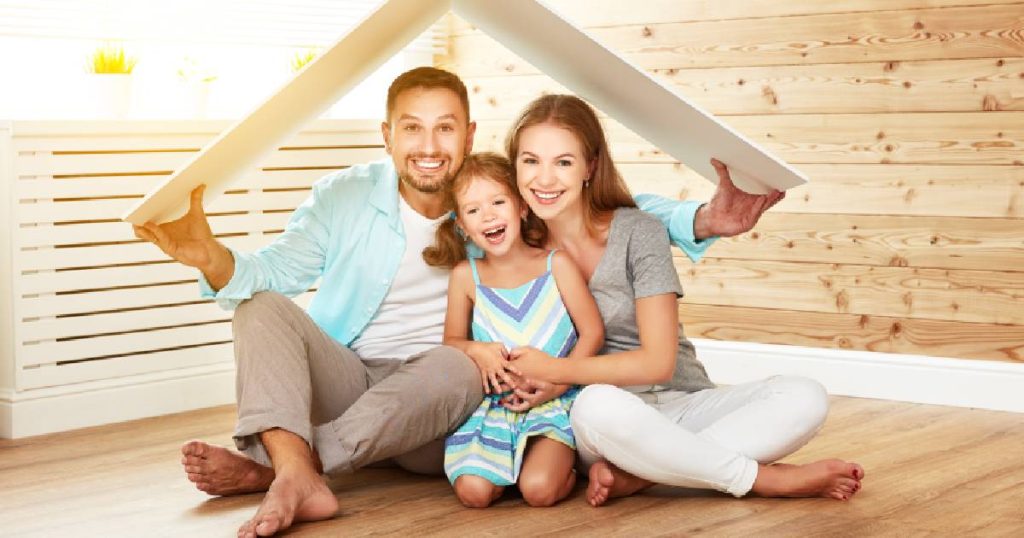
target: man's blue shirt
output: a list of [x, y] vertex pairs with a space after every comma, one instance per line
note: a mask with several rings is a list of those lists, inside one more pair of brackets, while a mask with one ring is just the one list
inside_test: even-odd
[[[235, 272], [226, 286], [215, 293], [201, 275], [200, 286], [203, 297], [214, 297], [223, 308], [232, 309], [257, 292], [271, 290], [291, 297], [305, 292], [321, 277], [321, 281], [308, 309], [311, 318], [329, 335], [344, 345], [349, 345], [372, 319], [383, 301], [396, 274], [405, 250], [405, 236], [399, 213], [398, 179], [392, 161], [385, 159], [327, 175], [313, 185], [312, 194], [292, 215], [283, 233], [269, 245], [252, 253], [233, 251]], [[713, 240], [696, 241], [693, 236], [693, 221], [700, 202], [676, 201], [653, 195], [637, 195], [636, 200], [640, 208], [657, 216], [665, 225], [672, 241], [694, 261], [699, 260]]]

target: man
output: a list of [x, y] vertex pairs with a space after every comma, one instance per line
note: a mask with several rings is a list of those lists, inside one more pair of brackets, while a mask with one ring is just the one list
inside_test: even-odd
[[[390, 457], [407, 471], [443, 473], [443, 437], [468, 418], [483, 396], [474, 364], [458, 351], [441, 344], [448, 273], [426, 266], [420, 252], [432, 242], [436, 226], [447, 217], [442, 191], [472, 147], [475, 124], [470, 121], [466, 88], [455, 75], [433, 68], [416, 68], [399, 76], [389, 88], [382, 134], [390, 159], [358, 166], [325, 177], [314, 185], [312, 195], [295, 211], [284, 233], [268, 246], [252, 254], [230, 251], [214, 238], [202, 209], [202, 186], [192, 193], [190, 212], [175, 222], [134, 228], [137, 236], [153, 243], [177, 261], [201, 270], [204, 296], [215, 297], [222, 306], [237, 309], [233, 322], [237, 375], [238, 423], [233, 437], [241, 454], [195, 440], [183, 445], [183, 464], [189, 479], [205, 492], [220, 495], [268, 491], [256, 514], [239, 529], [239, 536], [271, 535], [299, 521], [331, 518], [339, 506], [320, 474], [347, 472]], [[707, 205], [652, 199], [643, 204], [667, 222], [674, 240], [687, 243], [697, 257], [710, 242], [698, 238], [744, 232], [782, 195], [747, 196], [725, 180]], [[305, 292], [320, 277], [321, 283], [307, 314], [283, 296]]]

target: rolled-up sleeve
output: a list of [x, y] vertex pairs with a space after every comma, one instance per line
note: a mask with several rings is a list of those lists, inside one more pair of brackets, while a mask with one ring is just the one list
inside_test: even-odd
[[640, 194], [633, 197], [640, 209], [658, 218], [668, 231], [670, 241], [678, 247], [694, 262], [699, 261], [711, 245], [716, 241], [718, 237], [713, 237], [701, 240], [696, 239], [694, 235], [694, 224], [696, 213], [703, 203], [698, 201], [685, 201], [675, 200], [652, 194]]
[[295, 296], [308, 290], [322, 273], [325, 263], [331, 210], [328, 204], [329, 199], [322, 191], [322, 185], [314, 185], [313, 193], [294, 213], [288, 223], [284, 232], [269, 245], [251, 253], [243, 253], [230, 248], [234, 261], [234, 272], [230, 281], [220, 290], [214, 291], [204, 276], [200, 274], [199, 283], [201, 297], [212, 298], [224, 309], [231, 310], [256, 293], [271, 290], [289, 296]]

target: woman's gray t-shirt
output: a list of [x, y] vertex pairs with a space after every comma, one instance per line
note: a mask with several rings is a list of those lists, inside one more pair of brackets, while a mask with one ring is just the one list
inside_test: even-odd
[[[635, 304], [635, 299], [669, 293], [682, 297], [683, 291], [672, 258], [667, 230], [656, 218], [635, 208], [620, 208], [615, 211], [608, 235], [606, 249], [589, 282], [589, 288], [596, 301], [605, 325], [605, 342], [602, 354], [634, 350], [640, 347]], [[714, 387], [701, 363], [696, 360], [694, 347], [685, 337], [680, 323], [677, 359], [672, 381], [665, 385], [651, 385], [623, 387], [634, 393], [653, 392], [670, 389], [691, 392]]]

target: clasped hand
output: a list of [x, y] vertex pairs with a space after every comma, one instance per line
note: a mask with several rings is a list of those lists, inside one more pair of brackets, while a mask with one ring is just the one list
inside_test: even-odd
[[519, 347], [512, 350], [509, 354], [510, 363], [508, 370], [515, 383], [510, 393], [503, 397], [500, 403], [509, 410], [522, 412], [542, 404], [561, 395], [568, 389], [567, 385], [556, 384], [539, 379], [544, 373], [544, 367], [548, 361], [555, 360], [548, 354], [533, 347]]
[[499, 403], [509, 410], [517, 412], [524, 412], [562, 395], [568, 387], [563, 385], [557, 385], [544, 381], [525, 378], [512, 374], [516, 382], [516, 386], [509, 393], [502, 397]]
[[508, 351], [501, 342], [473, 342], [468, 348], [467, 353], [477, 366], [481, 376], [481, 380], [485, 394], [500, 394], [508, 391], [516, 386], [514, 379], [510, 376], [511, 370]]
[[499, 403], [511, 411], [522, 412], [562, 395], [568, 387], [526, 377], [517, 362], [523, 366], [551, 358], [546, 353], [532, 348], [517, 348], [509, 352], [502, 343], [495, 342], [472, 342], [467, 353], [476, 364], [480, 372], [483, 389], [486, 394], [504, 394]]

